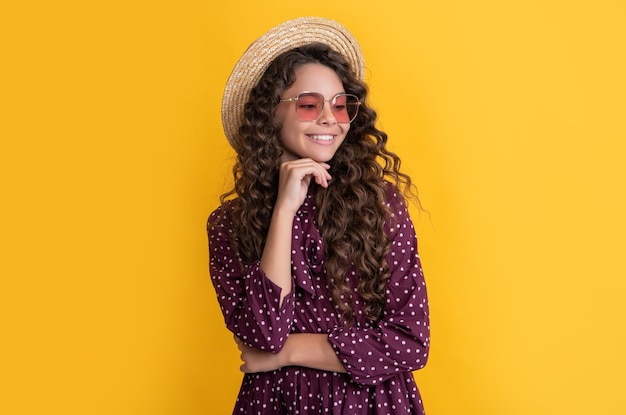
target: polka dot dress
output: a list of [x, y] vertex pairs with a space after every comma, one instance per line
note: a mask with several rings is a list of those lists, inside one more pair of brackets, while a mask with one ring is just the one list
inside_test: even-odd
[[[424, 414], [424, 409], [412, 372], [423, 367], [427, 361], [429, 348], [429, 319], [426, 289], [417, 248], [415, 232], [404, 201], [390, 184], [387, 197], [393, 216], [386, 226], [393, 245], [387, 257], [391, 272], [386, 291], [386, 309], [381, 321], [372, 326], [364, 316], [364, 305], [355, 301], [355, 325], [348, 327], [341, 324], [331, 299], [324, 270], [324, 252], [322, 239], [315, 223], [315, 208], [313, 195], [309, 194], [294, 218], [292, 248], [293, 288], [279, 308], [280, 289], [267, 277], [257, 261], [242, 272], [237, 254], [231, 249], [229, 239], [232, 229], [229, 203], [214, 211], [209, 220], [213, 222], [225, 208], [226, 214], [220, 224], [209, 229], [210, 272], [227, 328], [249, 345], [265, 351], [279, 351], [290, 333], [325, 333], [348, 373], [336, 373], [295, 366], [285, 367], [272, 372], [245, 374], [233, 414]], [[357, 277], [354, 269], [347, 276], [350, 286], [356, 291]]]

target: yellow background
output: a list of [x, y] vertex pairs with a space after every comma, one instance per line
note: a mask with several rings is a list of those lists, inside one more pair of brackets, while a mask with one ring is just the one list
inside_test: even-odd
[[229, 185], [232, 153], [221, 131], [220, 103], [223, 86], [237, 58], [252, 40], [285, 19], [312, 14], [335, 18], [351, 29], [363, 46], [373, 104], [406, 171], [414, 177], [429, 217], [413, 207], [432, 307], [432, 354], [428, 366], [416, 374], [429, 415], [626, 414], [625, 304], [626, 174], [626, 6], [622, 0], [325, 1], [120, 1], [25, 1], [0, 5], [1, 79], [0, 84], [1, 284], [0, 414], [189, 415], [230, 413], [241, 377], [237, 351], [223, 324], [207, 271], [205, 219]]

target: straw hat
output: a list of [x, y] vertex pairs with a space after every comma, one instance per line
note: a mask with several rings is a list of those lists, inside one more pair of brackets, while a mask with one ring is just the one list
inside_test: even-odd
[[271, 62], [278, 56], [288, 50], [315, 42], [324, 43], [343, 55], [349, 62], [358, 79], [363, 80], [364, 72], [364, 62], [361, 49], [357, 41], [345, 27], [335, 21], [319, 17], [303, 17], [287, 21], [271, 29], [251, 44], [236, 64], [227, 82], [224, 92], [222, 103], [222, 121], [225, 134], [231, 146], [237, 151], [240, 145], [236, 141], [238, 131], [243, 121], [243, 111], [251, 90], [256, 85]]

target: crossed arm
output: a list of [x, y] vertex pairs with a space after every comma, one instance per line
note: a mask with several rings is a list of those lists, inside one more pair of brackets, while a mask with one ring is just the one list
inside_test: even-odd
[[280, 352], [276, 353], [266, 352], [246, 345], [242, 340], [235, 336], [235, 340], [240, 351], [243, 363], [240, 367], [241, 371], [247, 373], [263, 372], [276, 370], [286, 366], [302, 366], [332, 372], [346, 372], [328, 339], [328, 335], [309, 333], [296, 333], [289, 336]]

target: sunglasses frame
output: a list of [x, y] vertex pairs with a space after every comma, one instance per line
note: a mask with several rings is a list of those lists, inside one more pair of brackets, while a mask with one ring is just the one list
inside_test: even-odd
[[[317, 115], [314, 119], [310, 120], [300, 120], [306, 122], [311, 121], [315, 121], [319, 118], [323, 111], [324, 104], [328, 101], [331, 105], [331, 110], [334, 116], [338, 123], [351, 123], [355, 119], [358, 114], [361, 103], [360, 99], [356, 95], [352, 94], [342, 93], [337, 94], [330, 99], [326, 99], [323, 94], [317, 92], [311, 91], [303, 91], [294, 97], [288, 98], [283, 98], [278, 101], [281, 102], [297, 102], [301, 95], [308, 94], [314, 94], [323, 98], [323, 102]], [[356, 98], [356, 106], [357, 108], [354, 114], [349, 121], [345, 122], [346, 121], [341, 122], [337, 119], [333, 107], [335, 103], [337, 98], [342, 96], [351, 97]], [[300, 118], [296, 105], [295, 107], [296, 112]]]

